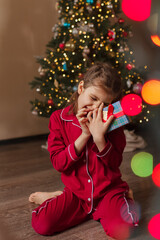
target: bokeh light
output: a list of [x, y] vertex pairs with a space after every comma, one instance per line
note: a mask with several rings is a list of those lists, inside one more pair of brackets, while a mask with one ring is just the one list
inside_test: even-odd
[[153, 171], [153, 156], [149, 153], [145, 152], [142, 152], [135, 154], [132, 159], [131, 162], [131, 168], [135, 175], [139, 176], [140, 177], [147, 177], [151, 175]]
[[159, 239], [160, 239], [160, 213], [156, 215], [150, 220], [150, 221], [148, 225], [148, 229], [150, 233], [154, 238]]
[[160, 186], [160, 163], [153, 169], [152, 178], [152, 179], [156, 186], [157, 185], [159, 188]]
[[122, 3], [122, 10], [126, 16], [135, 21], [143, 21], [147, 19], [150, 15], [151, 7], [151, 0], [123, 0]]
[[155, 105], [160, 104], [160, 81], [158, 80], [150, 80], [144, 84], [142, 88], [141, 94], [144, 101], [149, 104], [151, 105]]
[[151, 38], [152, 42], [156, 45], [160, 47], [160, 37], [157, 35], [152, 35]]
[[123, 110], [126, 115], [130, 116], [134, 116], [139, 114], [142, 110], [142, 101], [141, 97], [135, 94], [129, 94], [125, 96], [124, 96], [121, 101], [121, 105]]

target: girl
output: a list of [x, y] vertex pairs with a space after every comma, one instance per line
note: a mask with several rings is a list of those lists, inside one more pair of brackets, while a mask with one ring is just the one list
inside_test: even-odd
[[50, 153], [50, 158], [54, 168], [61, 173], [61, 178], [65, 186], [64, 192], [42, 193], [37, 193], [31, 194], [29, 201], [42, 204], [32, 212], [32, 225], [36, 232], [43, 235], [53, 235], [54, 233], [62, 231], [90, 219], [97, 220], [101, 222], [108, 239], [126, 239], [129, 235], [129, 227], [137, 225], [138, 219], [133, 199], [128, 194], [129, 188], [126, 182], [122, 181], [119, 167], [121, 163], [123, 150], [125, 146], [125, 138], [122, 127], [108, 133], [106, 132], [114, 117], [112, 114], [106, 122], [102, 122], [103, 108], [121, 97], [121, 79], [115, 70], [109, 64], [103, 63], [97, 63], [90, 68], [84, 76], [84, 80], [79, 83], [77, 92], [75, 92], [71, 99], [70, 105], [61, 110], [57, 110], [51, 115], [49, 125], [50, 133], [48, 137], [48, 149]]

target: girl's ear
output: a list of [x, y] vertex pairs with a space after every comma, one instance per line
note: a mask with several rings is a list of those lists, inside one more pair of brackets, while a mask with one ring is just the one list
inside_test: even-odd
[[83, 92], [84, 88], [84, 81], [80, 81], [79, 85], [78, 86], [78, 93], [79, 95]]

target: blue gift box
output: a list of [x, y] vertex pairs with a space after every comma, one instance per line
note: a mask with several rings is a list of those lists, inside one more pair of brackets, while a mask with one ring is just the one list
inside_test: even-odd
[[[108, 131], [108, 132], [120, 127], [129, 123], [130, 121], [128, 117], [128, 116], [125, 115], [121, 106], [120, 101], [118, 101], [112, 104], [114, 108], [113, 113], [115, 117], [115, 118], [110, 125], [107, 131]], [[107, 120], [108, 108], [109, 107], [105, 107], [103, 110], [103, 120], [105, 121]]]

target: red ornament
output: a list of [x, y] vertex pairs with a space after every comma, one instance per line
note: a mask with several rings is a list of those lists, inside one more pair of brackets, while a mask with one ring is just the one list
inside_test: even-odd
[[121, 24], [124, 23], [124, 19], [122, 18], [121, 18], [117, 21]]
[[115, 32], [111, 30], [108, 30], [108, 36], [110, 41], [113, 41], [115, 38]]
[[48, 105], [53, 106], [54, 104], [52, 99], [49, 99], [48, 101]]
[[123, 33], [122, 33], [124, 37], [127, 37], [128, 35], [128, 33], [124, 31]]
[[65, 46], [65, 44], [64, 43], [60, 43], [59, 46], [60, 49], [63, 50]]
[[130, 64], [127, 64], [126, 67], [126, 69], [130, 70], [134, 67]]

